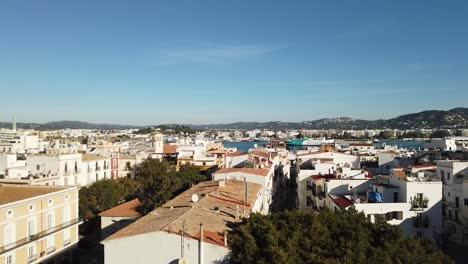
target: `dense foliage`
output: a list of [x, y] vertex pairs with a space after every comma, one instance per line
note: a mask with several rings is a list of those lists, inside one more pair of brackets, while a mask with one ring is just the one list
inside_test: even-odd
[[81, 188], [79, 192], [79, 213], [82, 218], [88, 222], [87, 226], [92, 227], [97, 226], [97, 217], [99, 213], [114, 207], [123, 202], [138, 198], [142, 201], [141, 212], [145, 214], [171, 199], [181, 192], [189, 188], [193, 184], [207, 180], [206, 176], [200, 174], [198, 169], [190, 166], [182, 167], [177, 171], [175, 165], [167, 162], [154, 159], [145, 160], [138, 168], [135, 179], [123, 178], [116, 180], [102, 180]]
[[181, 167], [179, 171], [177, 171], [175, 166], [163, 160], [153, 159], [149, 159], [145, 161], [137, 168], [136, 179], [143, 186], [143, 196], [141, 197], [143, 201], [143, 205], [141, 209], [143, 213], [147, 213], [171, 199], [178, 194], [191, 187], [191, 185], [207, 180], [206, 176], [200, 174], [199, 170], [193, 167]]
[[265, 216], [257, 214], [252, 215], [234, 228], [230, 235], [230, 242], [231, 252], [230, 257], [231, 263], [367, 263], [451, 263], [450, 259], [444, 255], [429, 242], [405, 236], [398, 226], [391, 226], [384, 222], [373, 224], [362, 214], [355, 211], [343, 212], [334, 212], [326, 211], [319, 214], [312, 212], [293, 211]]
[[137, 193], [140, 184], [132, 179], [123, 178], [118, 180], [102, 180], [94, 183], [89, 186], [82, 187], [79, 191], [79, 213], [82, 218], [86, 220], [90, 220], [97, 216], [101, 212], [110, 209], [122, 202], [134, 198], [134, 194]]

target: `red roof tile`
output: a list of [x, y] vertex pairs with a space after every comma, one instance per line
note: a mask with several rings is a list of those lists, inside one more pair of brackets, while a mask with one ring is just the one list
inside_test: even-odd
[[253, 174], [263, 176], [268, 176], [269, 172], [269, 170], [265, 169], [261, 169], [243, 168], [226, 168], [216, 171], [214, 174], [234, 173], [238, 172], [239, 173]]
[[137, 211], [137, 209], [141, 204], [141, 203], [138, 199], [134, 199], [134, 200], [121, 204], [117, 206], [106, 211], [100, 213], [99, 216], [104, 217], [139, 217], [143, 216]]

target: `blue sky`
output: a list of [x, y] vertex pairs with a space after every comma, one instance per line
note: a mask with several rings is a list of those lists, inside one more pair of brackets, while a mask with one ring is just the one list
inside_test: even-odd
[[340, 1], [197, 1], [43, 0], [1, 0], [0, 8], [0, 120], [9, 121], [14, 114], [22, 122], [41, 122], [65, 120], [142, 125], [165, 123], [222, 123], [240, 121], [300, 121], [328, 117], [346, 116], [369, 119], [388, 118], [401, 114], [431, 109], [449, 109], [459, 106], [468, 106], [468, 1], [459, 0], [389, 1], [370, 0]]

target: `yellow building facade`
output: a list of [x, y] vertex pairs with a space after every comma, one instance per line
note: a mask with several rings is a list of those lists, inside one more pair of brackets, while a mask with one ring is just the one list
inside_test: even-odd
[[36, 263], [46, 262], [55, 258], [70, 250], [78, 241], [78, 226], [81, 222], [78, 215], [78, 189], [74, 187], [36, 186], [14, 185], [0, 185], [0, 263], [11, 264]]

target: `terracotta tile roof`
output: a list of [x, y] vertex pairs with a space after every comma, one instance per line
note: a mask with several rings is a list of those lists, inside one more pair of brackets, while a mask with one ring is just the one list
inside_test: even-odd
[[232, 157], [239, 156], [248, 155], [248, 153], [246, 152], [237, 151], [235, 152], [231, 152], [227, 153], [227, 156]]
[[344, 197], [335, 196], [331, 196], [332, 199], [335, 204], [339, 207], [343, 209], [345, 209], [353, 204], [348, 198]]
[[139, 217], [143, 216], [137, 211], [137, 209], [141, 204], [141, 203], [138, 199], [134, 199], [134, 200], [121, 204], [117, 206], [106, 211], [100, 213], [99, 216], [104, 217]]
[[278, 155], [274, 153], [265, 152], [261, 151], [252, 151], [250, 154], [253, 156], [261, 156], [259, 157], [267, 158], [267, 159], [271, 157], [272, 160], [274, 158]]
[[38, 196], [50, 194], [64, 190], [69, 189], [73, 189], [76, 187], [70, 187], [40, 186], [18, 185], [0, 185], [0, 205], [3, 205], [14, 202], [24, 200]]
[[396, 168], [394, 169], [393, 170], [393, 176], [394, 176], [400, 179], [405, 180], [407, 179], [406, 173], [404, 168]]
[[[209, 181], [200, 183], [166, 203], [149, 214], [145, 216], [109, 237], [104, 242], [115, 239], [147, 233], [163, 231], [168, 233], [179, 234], [182, 229], [184, 229], [185, 235], [194, 239], [199, 239], [200, 235], [200, 223], [203, 223], [205, 231], [204, 230], [205, 242], [215, 244], [220, 246], [224, 246], [224, 237], [223, 232], [230, 229], [231, 224], [241, 222], [243, 218], [235, 219], [237, 212], [242, 215], [245, 203], [245, 213], [248, 215], [251, 209], [251, 205], [255, 203], [261, 192], [261, 185], [253, 183], [248, 183], [247, 203], [244, 202], [245, 197], [246, 185], [245, 181], [229, 180], [226, 181]], [[192, 202], [192, 194], [196, 194], [199, 198], [198, 202]]]
[[336, 178], [335, 175], [331, 174], [324, 174], [322, 175], [314, 175], [310, 176], [313, 180], [328, 179], [332, 179]]
[[235, 173], [242, 173], [258, 175], [263, 176], [268, 176], [270, 171], [266, 169], [261, 169], [243, 168], [227, 168], [216, 171], [214, 174]]
[[163, 145], [163, 150], [164, 154], [176, 154], [178, 153], [178, 149], [177, 151], [178, 146], [176, 145]]

